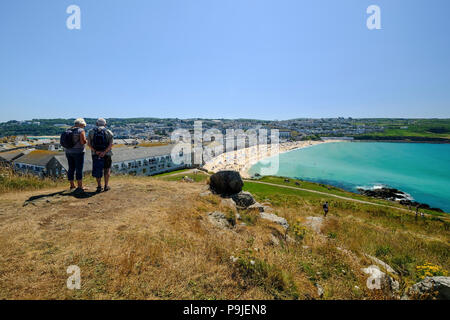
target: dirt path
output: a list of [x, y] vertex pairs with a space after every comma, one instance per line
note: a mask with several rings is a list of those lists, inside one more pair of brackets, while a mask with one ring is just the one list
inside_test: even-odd
[[403, 208], [392, 206], [361, 200], [356, 199], [342, 196], [336, 195], [329, 193], [313, 190], [298, 187], [288, 186], [273, 183], [265, 182], [250, 180], [243, 180], [247, 182], [263, 184], [277, 187], [290, 189], [319, 194], [330, 197], [332, 197], [355, 202], [372, 205], [390, 208], [404, 211], [409, 212], [414, 212], [414, 211]]

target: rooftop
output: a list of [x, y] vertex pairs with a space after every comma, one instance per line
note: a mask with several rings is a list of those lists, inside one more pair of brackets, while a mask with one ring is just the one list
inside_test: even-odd
[[59, 152], [57, 152], [45, 150], [34, 150], [16, 159], [15, 162], [20, 163], [31, 164], [29, 165], [45, 166], [54, 156], [62, 154]]
[[7, 161], [11, 161], [27, 153], [29, 151], [22, 149], [17, 149], [19, 150], [14, 150], [10, 151], [0, 152], [0, 160]]

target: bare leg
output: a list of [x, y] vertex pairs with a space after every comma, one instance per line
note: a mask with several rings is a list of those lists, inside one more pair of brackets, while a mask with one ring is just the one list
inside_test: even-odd
[[74, 180], [69, 180], [70, 186], [71, 189], [77, 188], [76, 187], [74, 183]]
[[105, 184], [105, 188], [109, 187], [108, 186], [110, 175], [110, 169], [108, 168], [109, 169], [104, 169], [104, 176]]
[[101, 187], [101, 178], [96, 178], [97, 183], [98, 187], [102, 188]]
[[82, 189], [83, 188], [83, 184], [82, 180], [77, 180], [77, 182], [78, 188]]

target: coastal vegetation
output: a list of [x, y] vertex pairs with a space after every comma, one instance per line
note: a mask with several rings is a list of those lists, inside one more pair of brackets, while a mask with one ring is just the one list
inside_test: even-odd
[[376, 132], [368, 134], [363, 134], [355, 136], [355, 139], [362, 140], [392, 140], [418, 142], [443, 142], [450, 143], [450, 119], [379, 119], [374, 123], [379, 126], [383, 126], [385, 129], [380, 132]]
[[4, 167], [0, 166], [0, 194], [8, 192], [18, 191], [37, 190], [47, 188], [62, 186], [62, 181], [58, 179], [56, 180], [47, 178], [43, 179], [35, 175], [30, 174], [28, 175], [22, 175], [15, 173], [12, 169], [8, 167]]
[[[87, 198], [77, 198], [60, 185], [41, 185], [39, 190], [19, 191], [12, 189], [2, 195], [0, 202], [0, 298], [69, 299], [391, 299], [398, 297], [425, 274], [446, 274], [449, 269], [449, 222], [447, 217], [427, 216], [416, 221], [414, 214], [395, 206], [382, 207], [375, 204], [391, 202], [372, 199], [335, 188], [309, 182], [270, 177], [257, 181], [245, 181], [244, 190], [250, 191], [257, 200], [271, 207], [275, 214], [286, 219], [290, 227], [286, 230], [277, 224], [261, 219], [257, 211], [247, 209], [238, 220], [235, 212], [218, 195], [206, 194], [208, 175], [200, 171], [182, 170], [177, 172], [150, 177], [113, 176], [111, 183], [113, 190], [98, 194], [88, 192]], [[378, 258], [391, 266], [397, 274], [391, 274], [400, 284], [400, 294], [392, 297], [381, 290], [368, 290], [366, 283], [368, 275], [360, 270], [374, 262], [367, 255]], [[66, 270], [70, 264], [81, 268], [81, 290], [68, 290], [65, 285], [68, 276]], [[207, 216], [212, 211], [222, 211], [235, 226], [230, 229], [218, 229], [209, 222]], [[316, 230], [307, 225], [310, 217], [322, 217], [322, 201], [329, 201], [330, 212]], [[326, 192], [330, 195], [292, 189], [287, 186]], [[365, 203], [338, 198], [333, 195], [371, 202]], [[86, 187], [95, 189], [95, 181], [87, 180]], [[322, 296], [318, 294], [318, 286], [323, 289]], [[266, 185], [258, 182], [269, 182], [275, 185]]]

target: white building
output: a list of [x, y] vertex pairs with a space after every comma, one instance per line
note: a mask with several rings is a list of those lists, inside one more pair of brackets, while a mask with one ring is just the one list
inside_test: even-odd
[[184, 154], [180, 151], [179, 155], [184, 159], [179, 163], [174, 163], [171, 153], [175, 145], [166, 145], [168, 146], [147, 147], [125, 148], [115, 148], [112, 150], [113, 154], [112, 159], [112, 172], [120, 174], [152, 175], [184, 168], [189, 167], [191, 163], [191, 153]]

